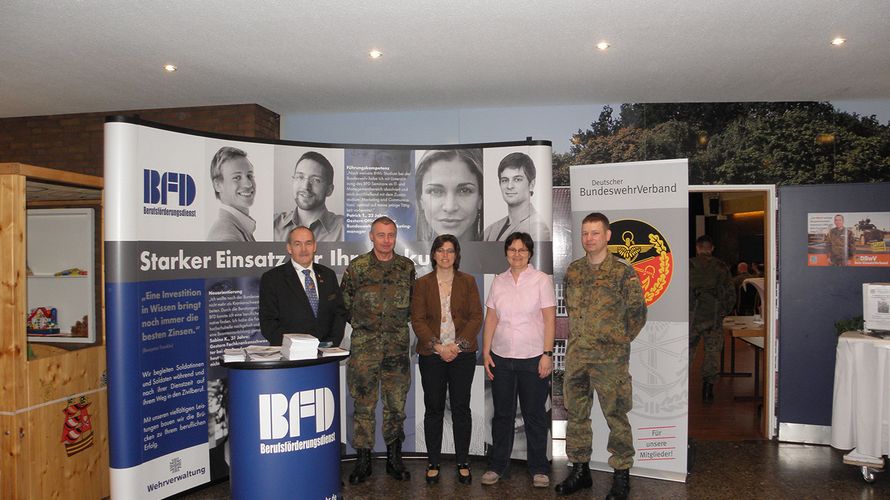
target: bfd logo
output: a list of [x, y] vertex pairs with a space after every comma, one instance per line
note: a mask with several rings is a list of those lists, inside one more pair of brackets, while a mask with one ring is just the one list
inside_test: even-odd
[[144, 203], [168, 205], [167, 197], [169, 193], [178, 193], [178, 206], [188, 206], [192, 204], [196, 196], [196, 187], [194, 179], [186, 173], [167, 172], [161, 173], [157, 171], [149, 169], [144, 169]]
[[295, 393], [289, 399], [283, 394], [259, 394], [259, 424], [261, 440], [280, 439], [286, 436], [293, 437], [301, 436], [301, 420], [308, 417], [315, 417], [314, 431], [319, 434], [330, 428], [333, 422], [335, 410], [333, 392], [328, 388], [319, 388], [312, 390], [308, 390]]

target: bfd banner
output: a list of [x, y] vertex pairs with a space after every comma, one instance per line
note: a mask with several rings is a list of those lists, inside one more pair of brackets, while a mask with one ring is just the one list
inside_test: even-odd
[[[687, 159], [613, 164], [572, 166], [570, 171], [573, 245], [573, 260], [586, 255], [580, 241], [581, 221], [590, 212], [601, 212], [610, 219], [611, 237], [608, 243], [609, 251], [628, 262], [638, 273], [648, 308], [646, 325], [631, 345], [630, 370], [633, 381], [633, 408], [629, 415], [636, 454], [632, 474], [685, 482], [687, 468], [688, 380], [688, 207]], [[609, 472], [607, 444], [609, 430], [598, 401], [595, 397], [591, 414], [593, 432], [593, 450], [591, 467]]]
[[[389, 215], [399, 226], [396, 252], [415, 261], [418, 277], [430, 272], [430, 242], [437, 234], [455, 234], [462, 248], [461, 270], [475, 275], [483, 301], [492, 276], [508, 269], [502, 241], [513, 231], [530, 232], [536, 243], [533, 266], [552, 273], [551, 146], [547, 141], [439, 146], [358, 146], [272, 141], [212, 135], [125, 118], [111, 118], [105, 125], [105, 221], [106, 299], [112, 495], [117, 498], [164, 498], [228, 474], [227, 370], [218, 365], [225, 349], [267, 343], [260, 331], [258, 312], [259, 281], [263, 272], [288, 261], [284, 238], [295, 225], [309, 225], [318, 240], [316, 262], [332, 268], [340, 277], [351, 259], [370, 250], [369, 223], [380, 215]], [[406, 405], [404, 452], [424, 452], [422, 391], [412, 344], [412, 384]], [[477, 370], [472, 389], [473, 433], [470, 453], [482, 455], [491, 440], [481, 359], [477, 359]], [[352, 405], [341, 379], [341, 437], [350, 453]], [[517, 155], [527, 158], [522, 169], [504, 168]], [[443, 453], [453, 449], [450, 432], [445, 431]], [[386, 450], [378, 427], [377, 451]], [[517, 457], [524, 457], [518, 434]], [[349, 328], [343, 346], [349, 348]]]

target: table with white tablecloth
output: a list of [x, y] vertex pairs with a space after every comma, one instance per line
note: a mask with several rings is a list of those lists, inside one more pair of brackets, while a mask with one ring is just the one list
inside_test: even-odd
[[845, 463], [867, 466], [877, 469], [883, 468], [883, 456], [890, 453], [890, 341], [856, 332], [846, 332], [838, 340], [834, 385], [831, 436], [831, 445], [838, 449], [853, 450], [844, 457]]

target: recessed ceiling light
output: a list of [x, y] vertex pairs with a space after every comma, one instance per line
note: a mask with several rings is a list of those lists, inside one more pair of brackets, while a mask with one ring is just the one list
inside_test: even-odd
[[375, 59], [379, 59], [383, 54], [382, 52], [376, 49], [373, 49], [368, 52], [370, 58]]
[[600, 50], [607, 50], [610, 46], [610, 44], [608, 42], [602, 41], [598, 43], [597, 42], [596, 47]]
[[846, 39], [841, 37], [835, 37], [831, 42], [832, 45], [838, 46], [843, 45], [846, 41]]
[[164, 70], [171, 73], [177, 71], [178, 67], [172, 64], [165, 64], [163, 67]]

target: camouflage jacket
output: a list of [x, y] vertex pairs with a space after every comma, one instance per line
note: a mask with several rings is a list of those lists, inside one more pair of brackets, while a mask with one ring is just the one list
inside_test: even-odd
[[697, 325], [722, 325], [722, 319], [731, 312], [735, 305], [736, 299], [736, 293], [728, 267], [719, 259], [710, 255], [702, 254], [690, 259], [689, 287], [690, 291], [689, 303], [690, 315], [690, 324]]
[[395, 255], [388, 261], [379, 261], [372, 251], [359, 256], [352, 260], [344, 274], [341, 285], [345, 305], [349, 320], [354, 330], [360, 330], [383, 333], [402, 333], [407, 338], [410, 304], [415, 278], [415, 267], [413, 261], [403, 256]]
[[571, 263], [567, 270], [565, 280], [565, 296], [570, 324], [569, 350], [588, 349], [593, 357], [598, 357], [597, 351], [605, 356], [628, 356], [631, 343], [641, 331], [646, 322], [647, 309], [643, 292], [638, 275], [634, 269], [625, 261], [610, 254], [596, 269], [585, 257]]
[[832, 263], [839, 264], [846, 264], [847, 260], [853, 256], [855, 249], [855, 244], [852, 233], [848, 228], [839, 228], [833, 227], [828, 232], [826, 236], [826, 240], [828, 244], [829, 258]]

